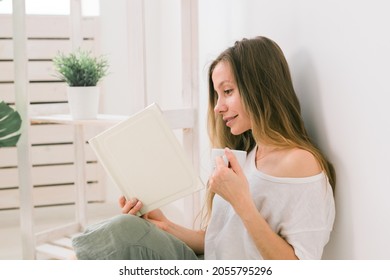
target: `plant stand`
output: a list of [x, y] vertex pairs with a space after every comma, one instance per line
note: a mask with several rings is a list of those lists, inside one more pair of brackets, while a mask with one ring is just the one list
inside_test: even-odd
[[[88, 202], [86, 190], [86, 171], [85, 166], [86, 162], [84, 149], [86, 140], [84, 136], [84, 130], [85, 126], [103, 126], [112, 125], [126, 118], [126, 116], [100, 115], [96, 120], [73, 120], [70, 115], [53, 115], [49, 116], [39, 116], [31, 118], [31, 123], [58, 124], [69, 124], [75, 127], [74, 139], [75, 145], [75, 175], [76, 181], [75, 192], [75, 222], [44, 231], [36, 233], [34, 242], [36, 254], [41, 254], [49, 258], [60, 259], [67, 259], [72, 258], [73, 254], [71, 243], [72, 236], [83, 231], [87, 224], [86, 206]], [[21, 201], [21, 203], [30, 203], [27, 201]]]

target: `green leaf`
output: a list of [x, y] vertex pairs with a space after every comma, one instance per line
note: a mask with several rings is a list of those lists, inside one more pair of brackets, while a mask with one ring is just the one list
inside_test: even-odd
[[22, 121], [19, 113], [13, 109], [2, 100], [0, 103], [0, 147], [6, 147], [15, 146], [18, 141], [20, 137], [20, 133], [17, 133], [21, 126]]

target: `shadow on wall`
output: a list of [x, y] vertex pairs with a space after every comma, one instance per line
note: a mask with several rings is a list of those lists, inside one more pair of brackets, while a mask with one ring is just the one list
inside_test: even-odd
[[[302, 49], [294, 53], [289, 59], [289, 63], [295, 89], [301, 104], [301, 108], [306, 127], [310, 136], [314, 142], [325, 154], [334, 165], [337, 176], [339, 170], [346, 170], [340, 165], [343, 161], [339, 160], [338, 156], [335, 152], [329, 141], [327, 131], [332, 129], [332, 125], [326, 124], [326, 114], [331, 114], [333, 110], [324, 108], [323, 101], [326, 97], [326, 93], [322, 89], [318, 72], [308, 50]], [[354, 255], [354, 238], [351, 207], [347, 206], [352, 202], [344, 200], [352, 197], [344, 192], [349, 189], [342, 189], [342, 196], [337, 194], [342, 186], [337, 185], [335, 193], [336, 207], [336, 219], [333, 231], [328, 244], [325, 249], [323, 259], [347, 259]]]
[[306, 127], [313, 141], [317, 144], [322, 146], [328, 142], [325, 128], [324, 115], [322, 106], [321, 89], [318, 78], [316, 69], [311, 59], [308, 51], [301, 50], [295, 53], [290, 59], [290, 65], [295, 89], [301, 104], [302, 112]]

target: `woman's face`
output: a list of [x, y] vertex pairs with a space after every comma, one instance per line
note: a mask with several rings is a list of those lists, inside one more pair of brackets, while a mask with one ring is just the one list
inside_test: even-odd
[[243, 107], [237, 85], [229, 63], [222, 61], [216, 65], [212, 74], [212, 79], [214, 88], [218, 96], [217, 104], [214, 108], [214, 112], [221, 115], [225, 123], [230, 128], [232, 135], [239, 135], [252, 128], [249, 116]]

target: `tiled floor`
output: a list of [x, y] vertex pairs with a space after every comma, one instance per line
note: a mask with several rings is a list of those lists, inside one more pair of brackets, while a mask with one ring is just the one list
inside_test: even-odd
[[[4, 210], [0, 212], [0, 260], [16, 260], [23, 259], [22, 252], [20, 222], [20, 210]], [[57, 206], [41, 208], [36, 208], [34, 211], [34, 217], [35, 231], [40, 231], [72, 222], [75, 218], [74, 210], [74, 206], [70, 205], [66, 206]], [[91, 224], [120, 213], [119, 207], [114, 203], [95, 203], [93, 204], [89, 204], [87, 209], [88, 213], [88, 223]]]

